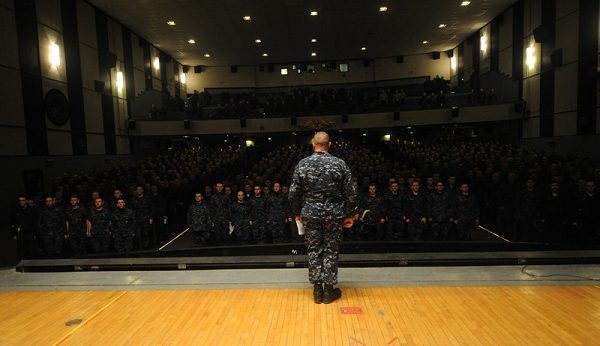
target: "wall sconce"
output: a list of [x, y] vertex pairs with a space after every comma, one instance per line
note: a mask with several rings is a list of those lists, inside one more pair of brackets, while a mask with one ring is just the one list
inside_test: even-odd
[[123, 72], [119, 71], [116, 74], [116, 84], [118, 91], [122, 91], [124, 84]]
[[153, 61], [153, 65], [154, 69], [159, 70], [160, 68], [160, 62], [159, 57], [154, 57]]
[[60, 66], [61, 62], [60, 55], [60, 50], [59, 46], [55, 43], [51, 43], [50, 46], [50, 51], [49, 60], [51, 65], [56, 67]]
[[487, 50], [488, 46], [488, 41], [487, 36], [486, 34], [482, 34], [484, 35], [480, 36], [480, 48], [481, 52], [485, 54]]
[[391, 140], [391, 136], [390, 134], [386, 134], [383, 136], [383, 140], [387, 142], [389, 142]]
[[180, 75], [180, 83], [182, 84], [186, 84], [186, 73], [183, 73], [183, 71]]
[[457, 60], [455, 56], [453, 56], [450, 60], [451, 69], [454, 71], [456, 71], [457, 67]]
[[246, 140], [246, 147], [252, 147], [256, 144], [255, 143], [253, 140]]
[[527, 65], [529, 69], [533, 69], [535, 65], [536, 61], [535, 52], [535, 48], [534, 46], [530, 46], [526, 48], [526, 65]]

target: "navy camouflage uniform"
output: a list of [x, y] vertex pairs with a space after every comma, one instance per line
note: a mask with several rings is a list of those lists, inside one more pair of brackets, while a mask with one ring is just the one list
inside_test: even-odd
[[452, 203], [450, 195], [445, 192], [436, 192], [429, 194], [429, 217], [431, 220], [430, 226], [432, 234], [433, 240], [438, 240], [442, 241], [447, 239], [450, 223], [452, 209]]
[[[378, 193], [374, 196], [368, 195], [361, 200], [360, 209], [361, 216], [364, 214], [362, 232], [361, 231], [363, 239], [370, 239], [383, 240], [385, 236], [385, 230], [384, 225], [380, 223], [380, 219], [385, 218], [386, 212], [385, 201]], [[367, 210], [370, 210], [365, 214], [366, 209]]]
[[404, 234], [403, 207], [403, 194], [399, 191], [395, 193], [390, 191], [386, 197], [387, 220], [386, 224], [387, 228], [387, 233], [388, 237], [392, 240], [398, 240], [402, 238]]
[[285, 230], [285, 225], [287, 220], [290, 216], [289, 205], [284, 195], [280, 192], [273, 192], [268, 195], [267, 199], [268, 231], [272, 236], [273, 243], [281, 243], [285, 240], [284, 236]]
[[351, 172], [344, 161], [326, 152], [317, 152], [301, 160], [294, 170], [292, 183], [289, 190], [289, 197], [293, 215], [300, 215], [305, 229], [305, 241], [307, 248], [309, 275], [309, 281], [314, 284], [336, 285], [337, 281], [339, 247], [342, 239], [342, 220], [346, 217], [357, 214], [356, 192], [352, 184]]
[[139, 233], [138, 245], [140, 249], [147, 249], [153, 245], [155, 241], [153, 231], [153, 225], [149, 223], [154, 216], [153, 203], [151, 199], [145, 195], [139, 196], [133, 199], [133, 207], [138, 225], [137, 229]]
[[211, 213], [205, 201], [200, 202], [195, 202], [191, 204], [188, 208], [187, 215], [187, 222], [189, 227], [193, 234], [197, 245], [206, 245], [210, 238], [212, 228]]
[[127, 253], [131, 251], [133, 247], [133, 239], [136, 233], [137, 223], [135, 214], [130, 208], [124, 208], [122, 209], [118, 208], [112, 212], [110, 219], [110, 229], [114, 242], [115, 250], [120, 253]]
[[230, 205], [230, 222], [234, 228], [233, 233], [236, 237], [238, 242], [245, 245], [250, 243], [252, 238], [251, 234], [250, 215], [250, 204], [246, 201], [241, 202], [235, 201]]
[[10, 217], [10, 223], [12, 235], [17, 238], [19, 254], [21, 258], [31, 258], [36, 256], [38, 252], [37, 240], [38, 232], [38, 215], [36, 208], [26, 205], [22, 209], [20, 206], [13, 210]]
[[267, 210], [266, 206], [267, 202], [267, 198], [263, 195], [260, 195], [260, 197], [252, 196], [248, 201], [250, 208], [250, 218], [252, 225], [251, 227], [252, 231], [253, 241], [256, 243], [262, 244], [266, 242], [267, 234], [266, 224], [267, 218]]
[[421, 239], [425, 226], [422, 222], [422, 218], [426, 217], [427, 213], [427, 209], [426, 196], [422, 193], [415, 194], [410, 190], [404, 197], [404, 218], [406, 226], [406, 229], [409, 240], [416, 241], [421, 240]]
[[47, 255], [54, 257], [60, 256], [62, 253], [65, 231], [64, 215], [61, 209], [57, 207], [48, 208], [44, 206], [39, 215], [38, 226], [45, 250]]
[[68, 224], [68, 237], [72, 252], [74, 256], [79, 256], [86, 253], [86, 242], [87, 234], [86, 230], [87, 226], [86, 224], [87, 218], [86, 211], [81, 207], [74, 208], [69, 206], [65, 212], [65, 219]]
[[470, 193], [467, 195], [461, 194], [456, 197], [454, 214], [454, 218], [457, 223], [456, 227], [458, 240], [471, 240], [472, 233], [478, 225], [477, 223], [479, 218], [479, 203], [477, 197]]
[[211, 196], [209, 202], [209, 206], [211, 213], [211, 219], [214, 225], [214, 230], [216, 238], [216, 242], [220, 244], [225, 244], [229, 243], [230, 238], [229, 233], [228, 223], [229, 219], [229, 208], [230, 200], [228, 196], [223, 192], [217, 192]]
[[111, 212], [105, 207], [98, 209], [94, 207], [91, 211], [89, 215], [89, 219], [91, 226], [90, 230], [91, 236], [91, 241], [94, 252], [98, 253], [102, 253], [110, 251], [110, 232], [109, 228], [110, 224]]

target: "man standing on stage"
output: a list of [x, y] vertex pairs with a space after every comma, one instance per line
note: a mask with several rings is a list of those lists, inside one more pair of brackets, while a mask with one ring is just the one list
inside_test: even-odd
[[351, 223], [357, 216], [357, 203], [356, 191], [352, 184], [351, 172], [344, 161], [328, 153], [331, 144], [327, 132], [317, 132], [312, 139], [313, 154], [301, 160], [295, 168], [289, 192], [289, 197], [293, 214], [298, 222], [302, 222], [305, 232], [305, 240], [308, 256], [309, 281], [314, 284], [314, 302], [328, 304], [341, 297], [341, 289], [332, 287], [337, 283], [338, 261], [339, 246], [342, 238], [342, 224]]

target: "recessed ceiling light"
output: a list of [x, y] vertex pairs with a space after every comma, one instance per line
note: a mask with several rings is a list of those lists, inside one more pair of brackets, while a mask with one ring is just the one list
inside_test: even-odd
[[317, 56], [317, 53], [316, 52], [312, 52], [311, 55], [311, 56], [315, 57], [313, 56]]
[[168, 23], [167, 24], [171, 26], [175, 26], [176, 25], [175, 21], [171, 20], [166, 22]]
[[194, 39], [190, 39], [189, 38], [188, 43], [193, 44], [195, 44], [196, 43]]
[[255, 38], [255, 43], [257, 43], [257, 44], [262, 42], [262, 40], [258, 38], [256, 40]]
[[317, 41], [317, 39], [316, 38], [312, 38], [311, 41], [312, 43], [316, 43]]
[[460, 5], [464, 7], [465, 6], [466, 6], [470, 5], [471, 1], [462, 1]]
[[310, 16], [318, 16], [318, 11], [310, 11]]
[[385, 12], [389, 9], [388, 8], [387, 6], [382, 6], [380, 7], [379, 8], [379, 12]]
[[360, 51], [363, 51], [368, 50], [366, 49], [368, 48], [364, 47], [359, 48], [362, 50]]
[[429, 43], [429, 41], [428, 40], [424, 40], [423, 42], [422, 40], [422, 44], [424, 44], [424, 45]]
[[262, 56], [264, 57], [268, 57], [268, 53], [263, 53]]
[[245, 15], [247, 16], [243, 16], [243, 20], [246, 21], [250, 21], [251, 20], [251, 16]]
[[208, 53], [207, 53], [203, 55], [205, 56], [203, 57], [210, 58], [211, 55]]
[[447, 24], [443, 23], [442, 23], [438, 25], [438, 28], [443, 28], [447, 27]]

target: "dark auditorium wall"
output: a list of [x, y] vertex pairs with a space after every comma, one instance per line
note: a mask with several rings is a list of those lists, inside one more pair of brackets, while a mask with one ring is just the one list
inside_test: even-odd
[[292, 64], [273, 64], [273, 72], [269, 72], [267, 64], [261, 72], [260, 66], [238, 66], [237, 73], [232, 73], [230, 66], [212, 66], [203, 67], [203, 71], [198, 74], [192, 72], [188, 74], [188, 90], [203, 90], [207, 88], [218, 88], [229, 87], [252, 88], [326, 84], [355, 83], [428, 76], [434, 77], [438, 75], [449, 79], [449, 59], [446, 54], [441, 54], [439, 59], [432, 59], [432, 53], [404, 56], [401, 63], [397, 61], [396, 57], [380, 58], [369, 60], [369, 64], [364, 64], [364, 60], [341, 60], [337, 62], [349, 64], [349, 71], [343, 74], [336, 68], [322, 67], [322, 62], [315, 60], [316, 73], [297, 73], [292, 71], [287, 75], [280, 75], [280, 69], [284, 67], [290, 68]]
[[[81, 0], [1, 0], [0, 5], [0, 37], [2, 41], [0, 52], [0, 101], [2, 113], [0, 120], [0, 155], [79, 155], [130, 154], [128, 133], [125, 125], [128, 118], [128, 103], [145, 90], [145, 72], [152, 60], [144, 61], [143, 44], [148, 44], [150, 59], [160, 55], [160, 51], [110, 17]], [[185, 85], [180, 83], [176, 71], [181, 71], [182, 65], [174, 59], [161, 62], [160, 69], [151, 68], [152, 88], [161, 91], [163, 82], [171, 95], [186, 95]], [[69, 101], [70, 118], [63, 124], [55, 124], [44, 114], [44, 98], [49, 89], [59, 89]], [[59, 46], [60, 64], [54, 67], [50, 62], [50, 48], [52, 42]], [[116, 87], [117, 71], [124, 73], [124, 87], [120, 90]], [[96, 90], [96, 81], [105, 81], [104, 90]], [[112, 54], [116, 55], [116, 66], [107, 66]], [[161, 76], [161, 69], [167, 72]]]
[[[458, 58], [455, 69], [451, 69], [451, 84], [455, 86], [460, 83], [471, 84], [472, 73], [478, 69], [480, 77], [488, 73], [497, 72], [519, 83], [520, 97], [527, 102], [527, 109], [522, 124], [522, 137], [525, 143], [540, 146], [536, 141], [547, 143], [547, 138], [573, 136], [584, 134], [600, 134], [600, 118], [598, 80], [597, 68], [600, 57], [598, 50], [599, 15], [598, 0], [520, 0], [454, 49], [454, 56]], [[487, 51], [480, 50], [479, 62], [474, 62], [474, 47], [481, 42], [474, 41], [485, 34], [489, 44]], [[543, 24], [546, 28], [547, 34], [542, 42], [536, 42], [533, 32]], [[527, 47], [533, 47], [535, 62], [531, 67], [526, 63]], [[552, 55], [558, 50], [562, 50], [562, 65], [552, 65]]]

